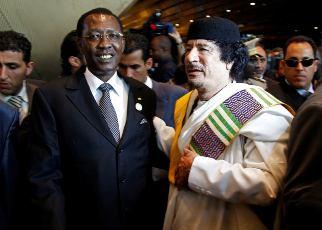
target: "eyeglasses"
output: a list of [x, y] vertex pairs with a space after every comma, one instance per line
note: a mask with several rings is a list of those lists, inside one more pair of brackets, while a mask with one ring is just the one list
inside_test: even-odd
[[82, 37], [94, 42], [94, 41], [98, 41], [102, 39], [103, 39], [104, 36], [109, 40], [112, 42], [118, 42], [124, 35], [122, 33], [111, 30], [107, 30], [105, 33], [93, 32], [86, 34], [88, 35], [82, 36]]
[[316, 59], [312, 58], [310, 59], [304, 59], [300, 61], [295, 59], [288, 59], [284, 60], [287, 66], [290, 67], [297, 67], [300, 62], [303, 66], [303, 67], [307, 67], [311, 66]]

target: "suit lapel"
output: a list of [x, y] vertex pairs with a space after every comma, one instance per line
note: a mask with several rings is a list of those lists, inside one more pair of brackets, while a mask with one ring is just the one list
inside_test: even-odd
[[29, 83], [28, 79], [26, 82], [26, 87], [27, 95], [29, 103], [28, 114], [30, 113], [32, 104], [33, 95], [36, 89], [37, 88], [39, 87], [33, 84]]
[[91, 125], [97, 129], [100, 133], [114, 145], [116, 146], [117, 144], [114, 139], [109, 129], [91, 92], [89, 87], [83, 74], [78, 74], [80, 75], [70, 77], [66, 83], [66, 91], [67, 97], [77, 109]]
[[141, 113], [144, 111], [140, 110], [140, 104], [142, 107], [142, 109], [145, 109], [144, 102], [142, 101], [144, 98], [141, 91], [141, 86], [139, 85], [133, 84], [133, 82], [129, 79], [125, 77], [122, 77], [129, 86], [127, 114], [126, 124], [124, 128], [123, 134], [121, 138], [121, 142], [124, 143], [133, 135], [133, 132], [137, 132], [138, 131], [140, 122], [146, 117]]

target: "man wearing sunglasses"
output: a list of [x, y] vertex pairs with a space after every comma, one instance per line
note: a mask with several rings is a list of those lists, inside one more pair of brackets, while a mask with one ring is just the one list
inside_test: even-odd
[[283, 51], [284, 51], [284, 58], [281, 62], [282, 72], [284, 76], [279, 83], [275, 84], [269, 85], [267, 91], [272, 94], [280, 100], [289, 105], [296, 111], [301, 106], [308, 96], [310, 96], [313, 92], [313, 86], [312, 81], [314, 74], [317, 70], [318, 61], [316, 57], [317, 50], [317, 46], [311, 38], [304, 36], [293, 36], [287, 41]]

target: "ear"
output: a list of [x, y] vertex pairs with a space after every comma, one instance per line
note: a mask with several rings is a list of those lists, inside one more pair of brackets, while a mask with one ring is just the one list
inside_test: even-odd
[[316, 59], [318, 60], [314, 60], [314, 74], [318, 69], [318, 67], [320, 60]]
[[152, 57], [148, 58], [145, 62], [146, 69], [148, 70], [152, 67], [153, 63], [153, 59], [151, 58]]
[[232, 63], [226, 63], [226, 70], [229, 70], [230, 71], [234, 62], [230, 62]]
[[68, 61], [72, 67], [74, 67], [78, 68], [82, 66], [82, 62], [79, 58], [74, 56], [70, 56], [68, 59]]
[[32, 72], [34, 68], [34, 64], [35, 65], [33, 61], [28, 61], [30, 62], [26, 63], [26, 68], [27, 66], [26, 71], [26, 76], [29, 76]]

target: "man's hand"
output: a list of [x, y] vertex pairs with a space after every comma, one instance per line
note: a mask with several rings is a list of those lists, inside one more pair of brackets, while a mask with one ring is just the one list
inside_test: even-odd
[[198, 154], [192, 151], [187, 147], [185, 147], [183, 153], [178, 162], [177, 167], [175, 173], [175, 185], [179, 188], [177, 189], [181, 189], [188, 185], [188, 179], [191, 167], [194, 159], [197, 155]]
[[170, 36], [175, 40], [177, 44], [181, 44], [182, 42], [182, 40], [180, 34], [176, 29], [174, 26], [173, 31], [173, 32], [167, 34]]

